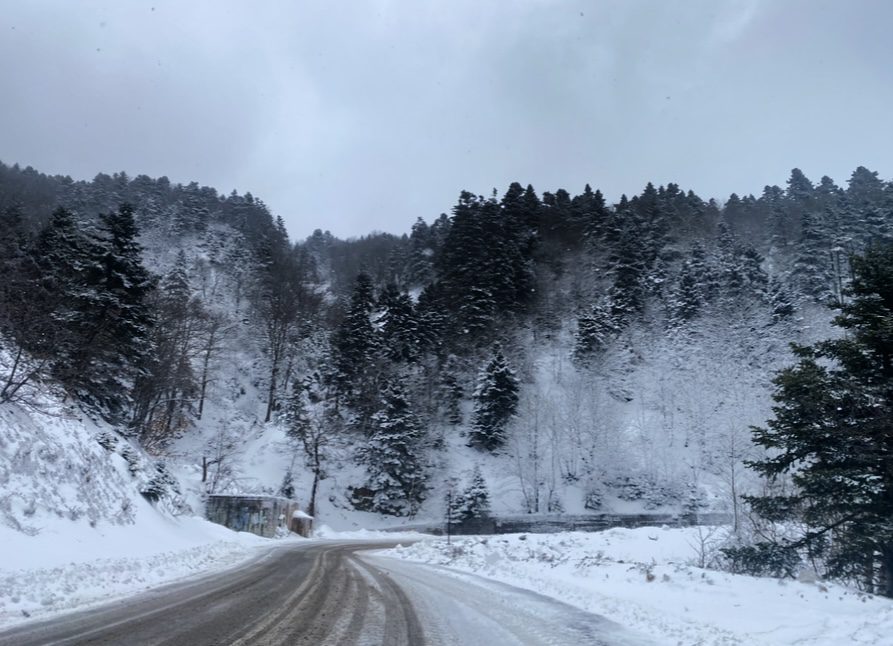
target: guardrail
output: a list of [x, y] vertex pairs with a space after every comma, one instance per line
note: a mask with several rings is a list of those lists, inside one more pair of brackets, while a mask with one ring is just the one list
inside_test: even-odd
[[[533, 515], [503, 516], [467, 520], [460, 523], [450, 523], [449, 532], [454, 535], [470, 535], [524, 533], [555, 533], [569, 531], [600, 531], [616, 527], [632, 528], [645, 526], [664, 525], [676, 527], [703, 525], [720, 525], [732, 523], [731, 514], [717, 513], [704, 513], [702, 514], [637, 514]], [[446, 523], [438, 525], [427, 523], [410, 524], [395, 528], [390, 528], [386, 531], [405, 531], [409, 530], [440, 535], [447, 533]]]

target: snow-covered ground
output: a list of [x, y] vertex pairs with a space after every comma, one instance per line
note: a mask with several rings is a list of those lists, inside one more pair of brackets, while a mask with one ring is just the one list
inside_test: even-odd
[[234, 565], [277, 543], [250, 534], [236, 533], [202, 519], [185, 505], [179, 515], [163, 505], [152, 506], [139, 492], [152, 462], [125, 439], [115, 436], [114, 444], [105, 449], [96, 438], [111, 429], [48, 395], [35, 395], [35, 406], [0, 405], [0, 627], [80, 608], [138, 592], [150, 587]]
[[[424, 629], [427, 644], [438, 645], [486, 644], [490, 646], [584, 646], [609, 644], [613, 646], [653, 646], [660, 643], [614, 622], [537, 593], [481, 577], [437, 566], [420, 564], [367, 554], [362, 559], [399, 586], [409, 600]], [[366, 643], [383, 643], [371, 633]]]
[[258, 555], [278, 542], [246, 533], [237, 533], [196, 517], [168, 518], [149, 509], [137, 511], [138, 522], [133, 525], [101, 525], [94, 528], [86, 524], [65, 521], [46, 527], [37, 536], [29, 536], [7, 527], [0, 528], [0, 626], [5, 627], [33, 618], [39, 618], [87, 607], [134, 594], [155, 586], [230, 567]]
[[[322, 527], [318, 538], [405, 540], [412, 543], [377, 555], [428, 565], [420, 570], [399, 570], [416, 585], [427, 579], [445, 581], [444, 577], [458, 576], [457, 587], [474, 582], [450, 571], [474, 574], [551, 597], [600, 616], [661, 644], [746, 645], [827, 644], [885, 644], [893, 632], [893, 601], [866, 595], [833, 583], [773, 580], [734, 575], [696, 567], [699, 558], [720, 535], [711, 528], [649, 528], [588, 533], [536, 534], [453, 538], [452, 543], [426, 536], [373, 531], [338, 532]], [[135, 525], [99, 524], [95, 527], [62, 519], [32, 537], [10, 528], [0, 528], [0, 627], [74, 610], [134, 594], [158, 585], [227, 568], [257, 556], [281, 542], [232, 531], [194, 517], [169, 518], [147, 506], [135, 510]]]
[[632, 530], [616, 529], [595, 533], [534, 534], [454, 538], [450, 546], [443, 540], [421, 542], [379, 553], [395, 558], [431, 564], [471, 573], [544, 594], [602, 616], [654, 639], [658, 643], [692, 645], [789, 645], [890, 644], [893, 633], [893, 601], [856, 592], [836, 584], [820, 582], [781, 581], [729, 574], [697, 567], [703, 538], [708, 544], [718, 536], [708, 528], [641, 528]]

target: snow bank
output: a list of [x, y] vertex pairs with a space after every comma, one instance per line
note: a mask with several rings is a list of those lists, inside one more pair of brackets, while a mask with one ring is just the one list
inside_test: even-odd
[[888, 643], [893, 630], [893, 601], [856, 592], [836, 584], [781, 581], [728, 574], [696, 567], [703, 537], [712, 530], [702, 528], [613, 529], [603, 532], [454, 538], [451, 546], [443, 540], [421, 542], [380, 553], [391, 557], [446, 566], [545, 594], [652, 636], [662, 643], [717, 645], [740, 644], [755, 645], [808, 644], [823, 645]]
[[[109, 426], [91, 420], [77, 410], [45, 394], [35, 398], [35, 407], [8, 403], [0, 405], [0, 605], [0, 626], [83, 607], [138, 592], [156, 585], [235, 565], [275, 542], [247, 534], [239, 534], [194, 516], [172, 517], [149, 504], [139, 492], [140, 481], [120, 453], [104, 448], [96, 438], [112, 432]], [[134, 447], [134, 459], [142, 459]]]
[[103, 449], [94, 438], [100, 428], [48, 399], [42, 403], [49, 411], [45, 413], [32, 413], [23, 407], [7, 403], [0, 406], [0, 526], [12, 527], [25, 533], [39, 533], [44, 517], [126, 524], [133, 522], [133, 504], [140, 496], [127, 471], [127, 466], [122, 458]]
[[86, 607], [139, 592], [154, 586], [230, 567], [257, 555], [259, 551], [278, 543], [251, 534], [235, 532], [196, 517], [168, 518], [149, 509], [140, 509], [136, 525], [91, 527], [83, 523], [61, 522], [45, 528], [37, 536], [29, 536], [6, 527], [0, 527], [0, 543], [5, 547], [0, 554], [0, 626], [6, 626], [26, 620]]
[[326, 525], [323, 525], [314, 532], [314, 537], [325, 539], [342, 540], [373, 540], [392, 541], [396, 540], [405, 541], [413, 541], [432, 540], [436, 538], [429, 534], [424, 534], [413, 531], [391, 531], [360, 529], [359, 530], [337, 531]]

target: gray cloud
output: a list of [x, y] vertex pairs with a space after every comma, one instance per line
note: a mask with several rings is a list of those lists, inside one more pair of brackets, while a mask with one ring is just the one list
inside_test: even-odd
[[800, 0], [582, 1], [322, 2], [70, 2], [48, 1], [7, 4], [0, 19], [0, 88], [0, 159], [82, 178], [119, 169], [253, 192], [284, 217], [297, 238], [320, 226], [340, 235], [358, 235], [374, 229], [405, 232], [416, 217], [432, 218], [451, 207], [460, 188], [485, 193], [515, 180], [534, 183], [538, 190], [579, 189], [588, 181], [612, 198], [639, 191], [646, 181], [676, 181], [706, 197], [759, 191], [764, 184], [782, 182], [794, 165], [815, 179], [826, 172], [842, 183], [859, 163], [893, 176], [893, 133], [887, 117], [893, 98], [890, 67], [893, 45], [884, 32], [893, 21], [893, 5], [886, 2], [828, 2]]

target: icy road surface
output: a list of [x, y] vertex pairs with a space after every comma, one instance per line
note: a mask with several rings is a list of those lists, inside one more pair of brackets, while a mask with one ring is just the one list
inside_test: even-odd
[[362, 555], [363, 561], [396, 583], [410, 599], [424, 627], [425, 643], [433, 645], [448, 644], [453, 645], [484, 644], [488, 646], [517, 645], [598, 645], [635, 646], [654, 643], [641, 636], [632, 634], [616, 623], [538, 594], [501, 583], [435, 566], [414, 564], [389, 558]]
[[186, 583], [172, 585], [94, 610], [18, 627], [0, 634], [0, 644], [23, 646], [40, 644], [241, 645], [306, 645], [431, 646], [449, 644], [593, 646], [602, 645], [638, 645], [651, 643], [604, 619], [534, 593], [433, 566], [408, 563], [361, 552], [393, 546], [379, 541], [328, 541], [292, 545], [278, 549], [245, 566]]

